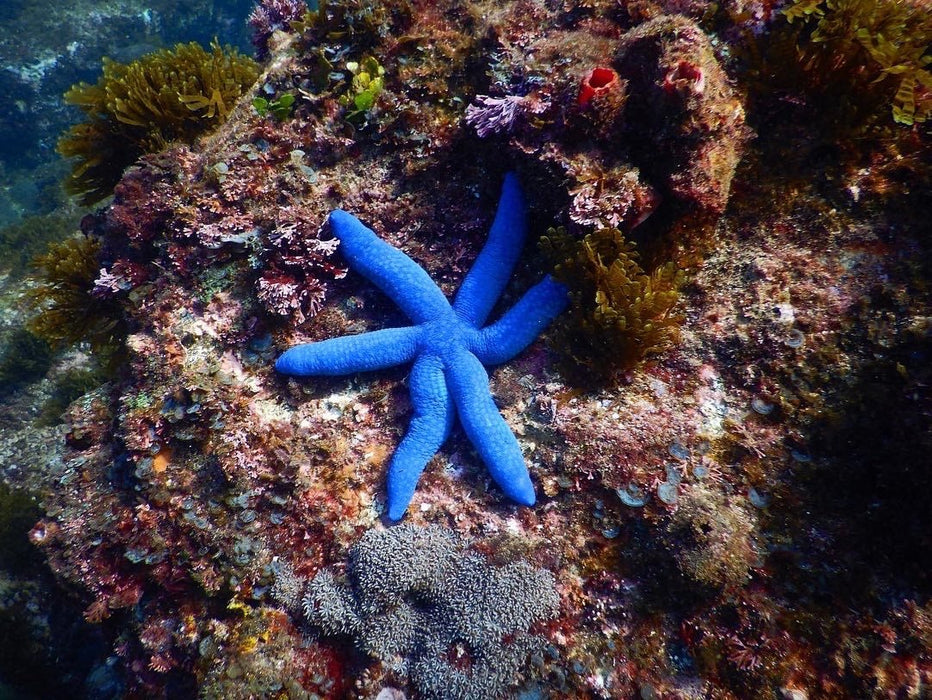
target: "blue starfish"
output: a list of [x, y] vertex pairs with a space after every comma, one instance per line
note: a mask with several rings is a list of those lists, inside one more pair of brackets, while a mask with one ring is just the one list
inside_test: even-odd
[[451, 304], [425, 271], [405, 254], [379, 238], [352, 215], [338, 209], [330, 214], [329, 223], [349, 264], [373, 282], [402, 309], [415, 325], [329, 339], [288, 349], [276, 362], [276, 371], [298, 376], [337, 375], [385, 368], [414, 361], [408, 381], [414, 414], [408, 431], [393, 456], [388, 471], [388, 518], [396, 521], [404, 515], [424, 467], [448, 437], [456, 415], [495, 481], [509, 498], [528, 507], [535, 503], [535, 493], [518, 443], [490, 396], [488, 375], [484, 366], [506, 362], [524, 349], [568, 305], [567, 289], [548, 276], [529, 290], [498, 322], [482, 327], [508, 281], [519, 256], [527, 230], [527, 204], [515, 174], [507, 174], [489, 238]]

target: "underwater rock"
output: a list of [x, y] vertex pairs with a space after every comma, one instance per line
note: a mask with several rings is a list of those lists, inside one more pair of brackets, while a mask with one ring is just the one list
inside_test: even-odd
[[625, 109], [624, 142], [634, 151], [636, 162], [651, 176], [663, 183], [663, 191], [689, 208], [698, 209], [700, 213], [720, 214], [727, 205], [732, 178], [751, 132], [745, 125], [745, 108], [716, 57], [708, 37], [697, 24], [681, 16], [659, 16], [636, 27], [621, 37], [619, 50], [614, 62], [620, 75], [627, 81], [628, 98]]

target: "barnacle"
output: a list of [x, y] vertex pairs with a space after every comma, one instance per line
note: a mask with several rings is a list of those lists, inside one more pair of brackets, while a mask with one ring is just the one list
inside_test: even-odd
[[803, 28], [799, 43], [799, 55], [804, 72], [818, 82], [824, 81], [834, 84], [843, 81], [852, 102], [874, 102], [889, 105], [894, 121], [907, 125], [924, 122], [932, 116], [932, 74], [928, 67], [931, 62], [932, 18], [924, 4], [892, 0], [795, 0], [783, 13], [790, 22], [801, 21]]
[[662, 538], [674, 551], [678, 568], [694, 583], [709, 587], [739, 586], [746, 582], [759, 552], [755, 538], [757, 515], [739, 499], [730, 497], [706, 484], [693, 484], [681, 491], [677, 509], [663, 527]]
[[109, 195], [124, 169], [144, 153], [157, 152], [173, 141], [191, 142], [198, 136], [222, 123], [237, 100], [258, 76], [257, 63], [233, 49], [213, 43], [208, 51], [193, 41], [149, 54], [129, 64], [122, 64], [104, 57], [102, 76], [96, 84], [78, 83], [65, 93], [66, 101], [80, 108], [86, 114], [86, 121], [70, 128], [58, 142], [59, 154], [76, 160], [66, 187], [71, 194], [79, 195], [82, 204], [92, 204]]
[[40, 311], [28, 323], [28, 330], [55, 347], [63, 347], [79, 341], [88, 341], [93, 350], [107, 356], [113, 355], [122, 332], [119, 308], [114, 301], [96, 298], [92, 292], [100, 266], [98, 259], [100, 243], [92, 237], [81, 236], [50, 244], [46, 253], [37, 257], [34, 263], [40, 271], [40, 283], [31, 293], [32, 301]]
[[573, 372], [581, 371], [586, 381], [606, 381], [619, 372], [631, 368], [647, 356], [664, 350], [677, 339], [681, 318], [674, 310], [682, 281], [682, 273], [671, 263], [660, 265], [648, 274], [638, 265], [635, 245], [625, 240], [619, 229], [609, 228], [594, 231], [577, 242], [562, 227], [550, 230], [541, 240], [542, 251], [555, 263], [554, 276], [570, 288], [571, 307], [558, 330], [558, 343], [572, 361]]

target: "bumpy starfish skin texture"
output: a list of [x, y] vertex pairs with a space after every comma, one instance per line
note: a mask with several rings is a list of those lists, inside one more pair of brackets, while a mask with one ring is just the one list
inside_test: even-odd
[[518, 442], [492, 400], [486, 366], [506, 362], [524, 349], [568, 304], [567, 289], [547, 275], [494, 324], [482, 327], [506, 285], [519, 256], [527, 231], [527, 204], [515, 174], [507, 174], [497, 211], [487, 242], [461, 286], [452, 305], [425, 271], [404, 253], [385, 242], [353, 216], [337, 209], [330, 214], [329, 223], [350, 266], [372, 281], [402, 309], [415, 324], [291, 347], [276, 361], [276, 371], [298, 376], [337, 375], [380, 369], [413, 361], [408, 383], [414, 412], [408, 431], [390, 461], [387, 486], [387, 516], [398, 521], [407, 509], [423, 469], [449, 435], [456, 416], [497, 484], [512, 501], [528, 506], [535, 504], [535, 494]]

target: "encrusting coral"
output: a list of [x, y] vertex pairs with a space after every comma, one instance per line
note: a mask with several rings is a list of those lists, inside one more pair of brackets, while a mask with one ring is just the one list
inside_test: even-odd
[[308, 622], [325, 635], [350, 635], [362, 650], [409, 676], [424, 700], [469, 700], [475, 698], [498, 698], [517, 682], [530, 654], [542, 646], [543, 640], [530, 632], [532, 626], [555, 616], [560, 602], [551, 572], [519, 562], [493, 566], [471, 551], [455, 532], [438, 526], [401, 525], [387, 530], [370, 530], [350, 550], [345, 582], [328, 570], [321, 571], [308, 584], [301, 604]]
[[103, 74], [96, 84], [79, 83], [66, 92], [65, 100], [83, 110], [87, 120], [72, 127], [58, 142], [59, 154], [76, 160], [66, 187], [71, 194], [79, 195], [82, 204], [90, 205], [109, 195], [125, 168], [143, 154], [159, 151], [174, 141], [189, 142], [223, 122], [240, 96], [255, 82], [259, 72], [255, 61], [231, 48], [212, 43], [209, 52], [194, 41], [149, 54], [128, 64], [122, 64], [107, 58], [103, 58]]

